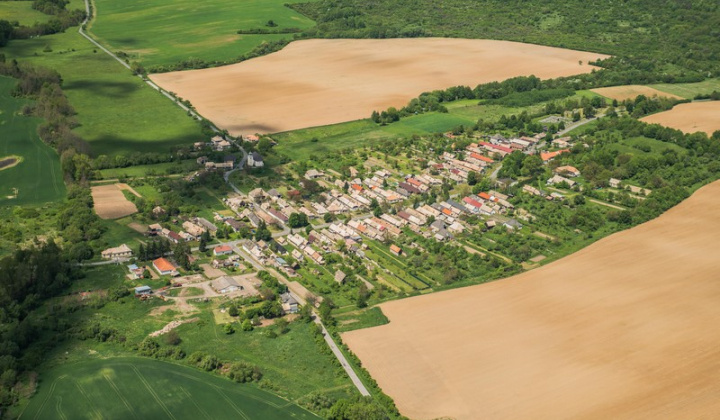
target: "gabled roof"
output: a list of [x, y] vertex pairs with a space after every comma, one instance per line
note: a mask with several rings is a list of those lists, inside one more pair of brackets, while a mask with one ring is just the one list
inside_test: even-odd
[[153, 261], [153, 265], [163, 272], [168, 271], [172, 271], [176, 270], [176, 267], [168, 260], [162, 257]]

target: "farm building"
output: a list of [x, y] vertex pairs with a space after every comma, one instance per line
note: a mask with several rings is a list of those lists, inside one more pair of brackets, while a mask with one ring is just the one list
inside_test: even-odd
[[137, 296], [148, 295], [152, 293], [152, 291], [151, 287], [147, 286], [138, 286], [140, 287], [135, 287], [135, 295]]
[[161, 275], [169, 275], [174, 276], [179, 274], [176, 267], [168, 260], [162, 257], [153, 261], [153, 266], [156, 271]]
[[236, 282], [232, 277], [226, 276], [222, 276], [215, 280], [211, 283], [211, 287], [218, 292], [223, 294], [233, 292], [244, 288]]
[[105, 250], [101, 253], [103, 259], [111, 259], [128, 258], [132, 256], [132, 251], [125, 243], [119, 246], [114, 248], [109, 248]]
[[280, 299], [281, 297], [282, 307], [286, 314], [297, 313], [298, 311], [298, 303], [296, 299], [288, 292], [281, 294]]
[[232, 252], [233, 252], [231, 247], [227, 245], [221, 245], [223, 246], [218, 246], [213, 249], [213, 253], [216, 257], [217, 256], [232, 254]]

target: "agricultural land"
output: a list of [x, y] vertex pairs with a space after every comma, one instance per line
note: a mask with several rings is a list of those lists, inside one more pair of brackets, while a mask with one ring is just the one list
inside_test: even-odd
[[713, 1], [637, 0], [599, 4], [577, 0], [417, 0], [209, 1], [0, 0], [0, 419], [81, 418], [145, 418], [390, 420], [444, 418], [703, 418], [716, 414], [714, 369], [719, 337], [710, 326], [716, 316], [715, 211], [720, 183], [720, 62], [720, 5]]

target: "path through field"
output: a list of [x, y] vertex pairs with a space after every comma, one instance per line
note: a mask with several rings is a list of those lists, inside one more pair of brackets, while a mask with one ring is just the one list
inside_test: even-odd
[[570, 256], [540, 268], [497, 282], [385, 303], [380, 306], [390, 321], [388, 325], [345, 333], [342, 338], [358, 356], [382, 389], [395, 400], [402, 414], [414, 419], [429, 419], [446, 416], [458, 419], [642, 419], [715, 418], [720, 412], [720, 328], [720, 217], [720, 182], [714, 182], [653, 221], [602, 240]]
[[373, 110], [384, 110], [390, 106], [401, 107], [423, 92], [460, 85], [475, 86], [480, 83], [503, 80], [511, 77], [535, 75], [541, 78], [550, 78], [590, 72], [594, 67], [586, 63], [606, 55], [504, 41], [433, 38], [417, 39], [355, 40], [340, 39], [295, 41], [279, 52], [237, 64], [214, 68], [150, 75], [151, 79], [163, 88], [191, 102], [198, 112], [232, 134], [270, 133], [368, 118]]

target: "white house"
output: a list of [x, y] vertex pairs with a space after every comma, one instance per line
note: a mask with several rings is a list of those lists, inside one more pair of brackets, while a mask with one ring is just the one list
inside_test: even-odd
[[263, 159], [261, 155], [260, 154], [256, 152], [252, 152], [252, 153], [248, 155], [248, 159], [247, 162], [250, 167], [263, 167], [264, 165]]

